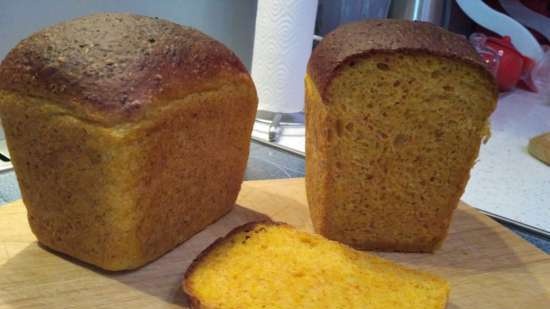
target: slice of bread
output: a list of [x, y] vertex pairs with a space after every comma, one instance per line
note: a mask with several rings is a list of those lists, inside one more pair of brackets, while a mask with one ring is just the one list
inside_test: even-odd
[[250, 223], [237, 228], [224, 237], [219, 239], [204, 251], [193, 263], [186, 272], [183, 289], [190, 301], [191, 308], [230, 309], [250, 309], [255, 308], [278, 309], [367, 308], [371, 309], [414, 308], [425, 309], [445, 308], [449, 291], [448, 282], [430, 274], [409, 269], [375, 256], [355, 250], [336, 242], [325, 239], [321, 236], [299, 231], [288, 225], [270, 222], [261, 223]]
[[306, 173], [307, 195], [313, 224], [317, 232], [330, 239], [339, 241], [360, 249], [413, 252], [431, 252], [440, 246], [446, 235], [452, 215], [463, 192], [479, 150], [481, 140], [488, 132], [488, 118], [496, 106], [497, 96], [494, 80], [466, 39], [431, 24], [399, 20], [371, 20], [342, 26], [324, 38], [314, 51], [309, 62], [306, 80]]

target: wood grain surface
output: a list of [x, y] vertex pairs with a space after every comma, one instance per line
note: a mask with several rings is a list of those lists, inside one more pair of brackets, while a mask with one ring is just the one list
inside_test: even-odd
[[[264, 219], [268, 216], [274, 220], [287, 222], [305, 230], [312, 231], [307, 209], [303, 179], [288, 179], [245, 182], [238, 200], [238, 204], [232, 212], [191, 239], [159, 259], [136, 271], [115, 273], [104, 272], [65, 256], [54, 253], [40, 246], [28, 227], [25, 208], [20, 200], [0, 208], [0, 308], [185, 308], [187, 303], [180, 290], [180, 284], [187, 266], [210, 243], [233, 228], [246, 222]], [[460, 205], [455, 213], [449, 236], [441, 249], [434, 254], [407, 254], [389, 253], [377, 254], [406, 265], [430, 271], [448, 279], [451, 283], [451, 295], [448, 309], [467, 308], [501, 309], [510, 308], [550, 308], [550, 257], [497, 223], [465, 205]]]

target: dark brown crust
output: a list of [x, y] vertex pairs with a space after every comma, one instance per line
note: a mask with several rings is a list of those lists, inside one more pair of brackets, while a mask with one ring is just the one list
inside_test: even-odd
[[186, 271], [184, 275], [184, 280], [182, 284], [182, 289], [188, 300], [191, 309], [206, 309], [206, 307], [203, 307], [200, 301], [190, 290], [187, 280], [204, 258], [217, 247], [222, 244], [226, 241], [232, 238], [232, 236], [241, 232], [247, 232], [253, 229], [259, 225], [278, 225], [291, 226], [285, 223], [268, 220], [264, 220], [262, 221], [253, 221], [237, 227], [232, 230], [224, 236], [217, 239], [205, 249], [195, 258]]
[[152, 102], [180, 98], [192, 92], [209, 90], [207, 83], [218, 74], [228, 74], [249, 79], [246, 69], [237, 57], [221, 43], [194, 29], [156, 18], [120, 13], [102, 13], [71, 20], [46, 28], [22, 41], [8, 54], [0, 66], [0, 90], [11, 91], [25, 95], [45, 98], [75, 112], [76, 116], [101, 122], [114, 122], [131, 119]]
[[343, 65], [354, 59], [368, 57], [371, 53], [386, 52], [426, 53], [450, 58], [454, 58], [483, 69], [491, 79], [492, 78], [484, 66], [475, 50], [463, 36], [447, 31], [430, 23], [424, 22], [387, 19], [383, 20], [371, 20], [351, 23], [341, 26], [326, 36], [313, 52], [308, 64], [307, 70], [308, 74], [315, 83], [324, 101], [326, 102], [326, 91], [331, 81]]

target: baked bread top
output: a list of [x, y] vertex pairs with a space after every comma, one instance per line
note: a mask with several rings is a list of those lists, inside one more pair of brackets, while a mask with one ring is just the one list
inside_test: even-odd
[[328, 86], [340, 67], [352, 61], [358, 57], [364, 57], [375, 52], [406, 52], [411, 53], [418, 52], [427, 53], [452, 58], [458, 58], [487, 72], [488, 77], [492, 78], [484, 66], [475, 50], [463, 36], [451, 32], [427, 22], [387, 19], [371, 20], [351, 23], [341, 26], [326, 36], [314, 50], [308, 64], [307, 73], [312, 78], [321, 94], [325, 98]]
[[234, 78], [246, 80], [252, 84], [246, 69], [234, 53], [221, 43], [194, 29], [156, 18], [120, 13], [102, 13], [75, 19], [48, 27], [20, 42], [5, 58], [0, 66], [0, 89], [46, 99], [54, 102], [63, 108], [68, 109], [77, 117], [106, 124], [111, 124], [138, 119], [154, 102], [163, 102], [183, 97], [191, 93], [217, 88], [222, 80]]

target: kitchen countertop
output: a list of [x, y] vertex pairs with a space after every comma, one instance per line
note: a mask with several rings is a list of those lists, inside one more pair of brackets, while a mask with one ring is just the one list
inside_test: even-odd
[[[253, 141], [251, 145], [250, 157], [245, 175], [246, 180], [272, 179], [279, 178], [284, 178], [303, 177], [305, 173], [304, 164], [304, 158], [296, 154], [288, 152]], [[0, 204], [6, 203], [20, 198], [20, 194], [13, 171], [9, 171], [0, 174]], [[507, 223], [501, 223], [520, 236], [547, 253], [550, 253], [550, 239], [543, 237]]]
[[541, 98], [535, 94], [517, 89], [511, 92], [501, 94], [496, 110], [491, 116], [491, 138], [481, 146], [477, 162], [473, 168], [467, 187], [462, 197], [463, 201], [478, 208], [484, 212], [504, 218], [508, 221], [517, 222], [535, 229], [540, 229], [542, 233], [550, 230], [550, 167], [528, 153], [527, 146], [531, 138], [550, 131], [550, 105], [543, 104]]

